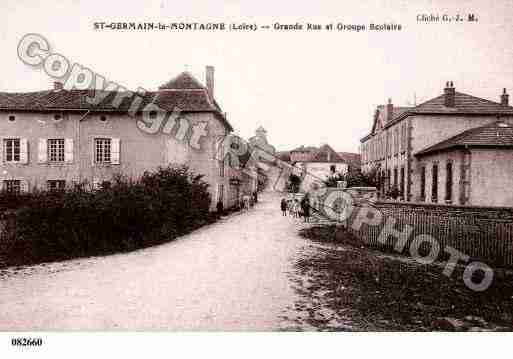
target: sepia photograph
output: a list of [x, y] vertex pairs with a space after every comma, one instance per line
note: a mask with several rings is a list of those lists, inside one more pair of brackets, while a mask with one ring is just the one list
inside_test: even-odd
[[[400, 350], [406, 334], [411, 347], [428, 346], [421, 355], [450, 355], [440, 348], [459, 348], [452, 355], [478, 354], [473, 345], [486, 337], [507, 345], [513, 325], [513, 96], [513, 2], [465, 0], [258, 1], [147, 0], [138, 2], [62, 0], [49, 2], [2, 0], [0, 7], [0, 273], [0, 355], [72, 356], [121, 355], [115, 347], [149, 356], [167, 353], [177, 341], [193, 357], [263, 355], [264, 342], [275, 348], [273, 355], [302, 356], [341, 355], [340, 346], [348, 346], [347, 356], [412, 356]], [[149, 346], [158, 352], [136, 351]]]

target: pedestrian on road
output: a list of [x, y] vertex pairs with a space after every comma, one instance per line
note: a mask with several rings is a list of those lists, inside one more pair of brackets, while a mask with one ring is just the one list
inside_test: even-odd
[[294, 207], [293, 209], [294, 215], [295, 218], [299, 218], [299, 203], [298, 199], [295, 199], [293, 203]]
[[306, 194], [303, 198], [301, 202], [301, 207], [304, 219], [304, 222], [309, 222], [310, 210], [310, 203], [308, 194]]
[[287, 216], [287, 203], [285, 199], [286, 198], [282, 198], [281, 202], [281, 206], [282, 216]]
[[243, 211], [249, 211], [250, 207], [251, 197], [249, 195], [245, 194], [243, 197]]
[[220, 218], [224, 211], [224, 206], [222, 201], [220, 199], [217, 203], [216, 207], [217, 213], [218, 218]]

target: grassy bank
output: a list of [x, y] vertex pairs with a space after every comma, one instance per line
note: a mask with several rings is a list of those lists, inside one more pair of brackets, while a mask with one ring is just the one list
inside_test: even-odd
[[[496, 272], [492, 285], [485, 292], [474, 292], [466, 287], [462, 279], [463, 267], [457, 267], [450, 278], [442, 274], [443, 265], [421, 265], [406, 257], [395, 255], [387, 255], [371, 249], [342, 229], [333, 225], [308, 228], [301, 231], [302, 236], [312, 241], [312, 246], [296, 264], [299, 277], [304, 277], [308, 280], [297, 280], [297, 291], [301, 294], [303, 307], [308, 314], [306, 321], [315, 328], [323, 330], [403, 330], [407, 331], [450, 330], [462, 331], [471, 330], [511, 330], [513, 326], [513, 275], [504, 271]], [[348, 324], [342, 328], [332, 317]], [[321, 315], [326, 309], [331, 315]]]

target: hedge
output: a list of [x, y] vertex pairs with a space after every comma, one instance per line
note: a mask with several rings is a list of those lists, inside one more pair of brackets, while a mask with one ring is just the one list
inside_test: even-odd
[[0, 205], [4, 209], [16, 207], [14, 240], [4, 244], [0, 261], [0, 266], [20, 265], [129, 251], [169, 241], [214, 220], [214, 216], [209, 211], [211, 201], [207, 183], [202, 180], [203, 176], [193, 173], [186, 167], [168, 167], [159, 169], [154, 172], [146, 172], [137, 182], [117, 175], [110, 186], [97, 190], [88, 190], [85, 183], [63, 191], [40, 191], [13, 197], [9, 194], [0, 194]]

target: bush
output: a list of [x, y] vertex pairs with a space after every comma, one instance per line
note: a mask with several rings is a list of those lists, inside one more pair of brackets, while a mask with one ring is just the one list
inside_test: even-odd
[[377, 179], [377, 175], [375, 171], [370, 171], [365, 173], [359, 170], [354, 170], [347, 173], [341, 174], [339, 173], [327, 179], [324, 183], [327, 187], [337, 187], [337, 181], [344, 181], [347, 183], [347, 187], [375, 187], [379, 188], [380, 185]]
[[110, 187], [88, 192], [83, 185], [65, 191], [57, 192], [41, 191], [24, 196], [24, 205], [16, 211], [16, 240], [10, 244], [5, 257], [8, 265], [33, 263], [77, 257], [128, 251], [168, 241], [193, 230], [213, 219], [209, 212], [211, 200], [208, 190], [208, 184], [202, 180], [203, 176], [194, 174], [186, 167], [168, 167], [145, 173], [137, 182], [117, 176]]

